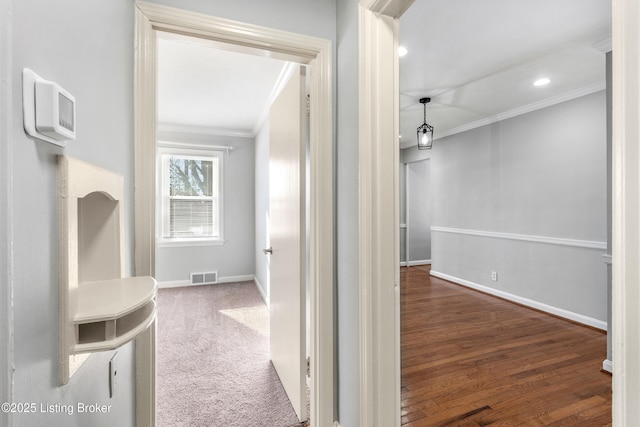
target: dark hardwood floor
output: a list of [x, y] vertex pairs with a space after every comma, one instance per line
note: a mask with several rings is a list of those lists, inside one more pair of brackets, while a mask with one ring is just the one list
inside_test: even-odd
[[427, 426], [563, 426], [598, 427], [611, 425], [611, 376], [601, 371], [602, 362], [606, 357], [606, 333], [585, 327], [429, 276], [429, 266], [401, 268], [402, 425], [406, 427]]

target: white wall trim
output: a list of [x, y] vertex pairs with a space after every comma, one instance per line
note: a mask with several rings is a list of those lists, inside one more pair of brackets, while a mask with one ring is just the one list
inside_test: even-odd
[[530, 242], [550, 244], [555, 245], [568, 246], [601, 250], [606, 250], [607, 246], [606, 242], [580, 240], [574, 239], [560, 238], [544, 236], [528, 235], [478, 230], [444, 227], [436, 226], [432, 226], [430, 231], [437, 232], [468, 235], [493, 238], [524, 241]]
[[238, 282], [253, 281], [255, 276], [252, 274], [247, 275], [230, 276], [222, 277], [218, 277], [218, 280], [216, 284], [192, 284], [190, 280], [186, 280], [168, 281], [158, 282], [158, 288], [162, 289], [183, 287], [213, 285], [214, 286], [217, 284], [233, 283]]
[[251, 130], [222, 128], [209, 126], [194, 125], [190, 125], [174, 123], [158, 123], [157, 129], [158, 133], [163, 132], [170, 132], [184, 134], [209, 135], [214, 136], [240, 137], [243, 138], [252, 138], [256, 136]]
[[263, 126], [265, 122], [269, 117], [271, 105], [273, 104], [295, 72], [299, 69], [299, 64], [291, 62], [284, 63], [284, 65], [261, 112], [257, 121], [253, 128], [252, 133], [253, 137], [255, 137]]
[[638, 308], [640, 304], [640, 170], [640, 123], [637, 119], [640, 115], [640, 27], [638, 23], [640, 15], [640, 3], [636, 0], [613, 0], [612, 38], [613, 42], [612, 71], [613, 188], [612, 193], [613, 202], [612, 285], [612, 351], [614, 368], [613, 375], [613, 426], [619, 427], [636, 425], [640, 419], [640, 364], [637, 357], [640, 352], [640, 312]]
[[603, 361], [602, 368], [605, 371], [611, 373], [613, 372], [612, 361], [608, 359], [607, 359]]
[[405, 262], [404, 264], [410, 266], [414, 266], [431, 265], [431, 261], [430, 259], [428, 260], [417, 260]]
[[593, 45], [593, 48], [602, 53], [605, 54], [611, 51], [612, 51], [612, 37], [608, 37], [598, 42]]
[[[13, 156], [12, 143], [13, 121], [13, 95], [12, 26], [12, 0], [0, 0], [0, 198], [3, 202], [0, 207], [0, 341], [0, 386], [0, 403], [13, 402], [13, 347], [14, 343], [13, 330], [13, 214], [12, 210], [13, 188]], [[0, 410], [0, 425], [11, 426], [13, 423], [11, 414]]]
[[[135, 200], [136, 224], [135, 233], [137, 274], [153, 274], [155, 259], [155, 204], [156, 96], [156, 56], [155, 39], [156, 31], [178, 32], [184, 35], [206, 38], [215, 42], [224, 43], [233, 50], [259, 54], [267, 53], [274, 58], [306, 64], [311, 68], [310, 97], [310, 219], [311, 341], [311, 385], [310, 389], [311, 425], [325, 426], [333, 424], [335, 392], [334, 375], [334, 220], [333, 159], [332, 42], [328, 40], [210, 16], [146, 2], [136, 2], [136, 82], [134, 103], [135, 115]], [[137, 425], [141, 427], [154, 426], [155, 420], [150, 420], [146, 407], [152, 405], [155, 416], [155, 395], [137, 393]]]
[[359, 131], [359, 248], [359, 357], [360, 361], [359, 384], [359, 426], [400, 427], [400, 344], [399, 271], [399, 136], [398, 37], [398, 20], [382, 14], [383, 10], [403, 10], [410, 2], [399, 0], [370, 1], [362, 0], [359, 7]]
[[496, 289], [470, 281], [453, 276], [437, 271], [431, 270], [430, 274], [436, 277], [495, 296], [529, 307], [564, 318], [605, 331], [607, 330], [607, 323], [603, 321], [587, 316], [523, 297], [507, 292]]
[[[501, 113], [479, 120], [472, 122], [438, 133], [436, 140], [501, 121], [555, 105], [564, 102], [607, 89], [605, 81], [595, 83], [576, 89], [536, 102]], [[416, 144], [408, 144], [402, 148], [407, 148]]]

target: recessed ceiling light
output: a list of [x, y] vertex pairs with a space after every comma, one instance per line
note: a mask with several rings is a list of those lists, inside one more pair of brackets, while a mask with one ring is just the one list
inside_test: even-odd
[[405, 56], [408, 52], [408, 51], [405, 47], [401, 46], [399, 46], [398, 49], [398, 53], [399, 57], [401, 57]]
[[534, 86], [544, 86], [550, 83], [551, 80], [548, 78], [540, 78], [534, 82]]

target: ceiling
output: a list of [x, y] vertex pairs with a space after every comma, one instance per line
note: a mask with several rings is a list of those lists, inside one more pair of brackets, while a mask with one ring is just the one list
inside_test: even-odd
[[275, 59], [223, 50], [220, 45], [201, 39], [167, 33], [159, 33], [158, 42], [158, 121], [160, 129], [245, 136], [255, 134], [257, 128], [267, 116], [267, 110], [284, 79], [285, 82], [290, 68], [287, 62]]
[[[431, 102], [427, 106], [427, 122], [433, 126], [435, 139], [603, 89], [605, 84], [605, 58], [600, 46], [611, 40], [611, 3], [607, 0], [417, 0], [401, 19], [400, 45], [407, 48], [408, 54], [400, 59], [400, 130], [402, 147], [416, 145], [416, 129], [423, 121], [423, 106], [418, 102], [421, 97], [431, 97]], [[543, 76], [552, 80], [547, 86], [535, 87], [532, 83]]]
[[[600, 46], [610, 43], [611, 25], [610, 0], [416, 0], [401, 19], [400, 44], [410, 52], [400, 59], [400, 122], [401, 144], [403, 148], [415, 145], [417, 126], [423, 122], [423, 109], [418, 100], [424, 96], [433, 99], [427, 106], [427, 122], [433, 126], [435, 139], [603, 89], [605, 78], [605, 61]], [[291, 64], [275, 59], [234, 52], [205, 40], [159, 32], [158, 46], [158, 120], [160, 129], [178, 130], [187, 127], [206, 133], [254, 135], [267, 114], [267, 109], [291, 70]], [[544, 87], [533, 87], [533, 81], [545, 76], [552, 81]]]

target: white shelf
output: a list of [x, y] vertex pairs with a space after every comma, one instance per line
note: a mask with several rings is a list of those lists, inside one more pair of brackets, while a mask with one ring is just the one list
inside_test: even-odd
[[156, 294], [157, 285], [155, 280], [151, 277], [133, 277], [81, 283], [74, 291], [77, 306], [75, 311], [74, 320], [76, 324], [116, 319], [136, 310], [154, 298]]
[[80, 353], [114, 350], [134, 339], [155, 322], [157, 282], [151, 277], [124, 278], [126, 261], [125, 251], [124, 206], [124, 179], [121, 175], [69, 157], [58, 156], [58, 181], [59, 283], [58, 301], [59, 305], [59, 372], [60, 384], [67, 384], [71, 375], [77, 370], [86, 357], [75, 357]]
[[74, 291], [73, 297], [76, 304], [75, 314], [73, 318], [76, 338], [73, 348], [73, 353], [110, 350], [118, 348], [134, 338], [151, 324], [155, 318], [156, 312], [155, 298], [157, 287], [156, 281], [151, 277], [135, 277], [82, 283]]

